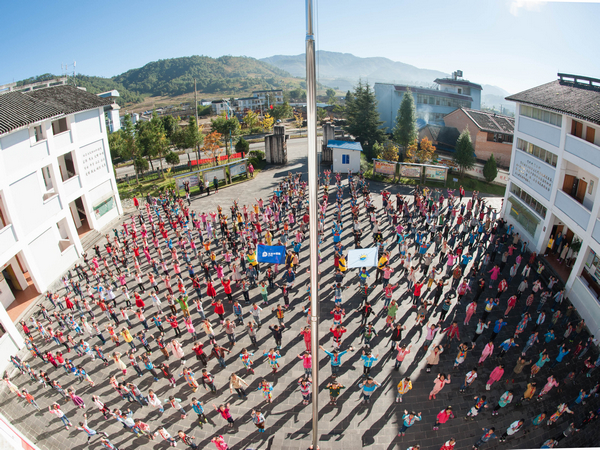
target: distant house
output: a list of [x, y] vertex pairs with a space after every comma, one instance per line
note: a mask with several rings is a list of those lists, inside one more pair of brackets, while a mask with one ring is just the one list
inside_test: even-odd
[[429, 124], [419, 130], [418, 138], [420, 142], [425, 136], [429, 139], [438, 151], [443, 151], [453, 153], [455, 150], [455, 146], [461, 131], [454, 127], [451, 127]]
[[460, 108], [455, 111], [445, 116], [444, 121], [446, 127], [453, 127], [460, 131], [466, 128], [469, 130], [476, 156], [479, 160], [487, 160], [492, 152], [502, 167], [509, 167], [511, 155], [515, 123], [515, 118], [487, 111], [474, 110], [465, 108]]
[[481, 106], [481, 96], [482, 86], [462, 78], [462, 71], [456, 71], [451, 78], [439, 78], [434, 80], [434, 87], [422, 87], [384, 83], [375, 83], [374, 90], [378, 105], [378, 111], [384, 127], [386, 127], [388, 133], [392, 131], [395, 124], [397, 112], [405, 93], [409, 88], [413, 96], [417, 115], [417, 122], [420, 127], [429, 124], [443, 125], [445, 116], [458, 108], [464, 107], [479, 110]]
[[358, 142], [343, 141], [333, 140], [329, 140], [326, 147], [332, 151], [333, 166], [332, 168], [333, 172], [346, 173], [350, 171], [357, 174], [360, 170], [360, 155], [363, 150], [361, 144]]

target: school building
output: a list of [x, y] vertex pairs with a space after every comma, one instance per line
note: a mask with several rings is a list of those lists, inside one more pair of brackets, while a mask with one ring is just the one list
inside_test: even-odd
[[32, 300], [45, 291], [49, 285], [73, 265], [83, 252], [81, 238], [88, 233], [94, 233], [123, 214], [109, 151], [104, 107], [114, 102], [69, 85], [59, 85], [24, 91], [10, 91], [0, 94], [0, 331], [0, 360], [3, 366], [8, 357], [24, 344], [13, 322]]
[[528, 243], [530, 249], [543, 256], [563, 279], [566, 287], [566, 295], [586, 322], [591, 333], [598, 336], [600, 332], [600, 197], [597, 192], [600, 178], [600, 79], [559, 73], [558, 80], [506, 97], [517, 103], [509, 178], [503, 208], [503, 216]]

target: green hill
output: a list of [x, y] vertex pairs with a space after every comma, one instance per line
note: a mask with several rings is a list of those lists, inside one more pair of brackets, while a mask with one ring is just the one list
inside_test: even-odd
[[205, 93], [221, 93], [273, 87], [284, 87], [282, 78], [291, 78], [290, 74], [269, 64], [247, 57], [241, 57], [223, 56], [217, 59], [204, 56], [193, 56], [161, 60], [149, 63], [141, 68], [133, 69], [113, 78], [130, 90], [151, 95], [176, 96], [193, 91], [193, 80], [196, 76], [198, 90]]
[[[218, 58], [195, 56], [167, 59], [151, 62], [140, 68], [133, 69], [111, 78], [82, 75], [75, 75], [74, 82], [79, 86], [84, 87], [91, 93], [99, 93], [114, 89], [118, 90], [121, 97], [118, 101], [119, 105], [138, 103], [148, 96], [158, 96], [173, 97], [194, 92], [194, 76], [197, 80], [197, 89], [200, 94], [219, 94], [223, 96], [236, 95], [254, 90], [279, 88], [284, 89], [294, 89], [303, 85], [303, 80], [294, 77], [285, 71], [269, 64], [250, 57], [223, 56]], [[24, 84], [51, 79], [59, 76], [49, 74], [21, 80], [18, 84]]]

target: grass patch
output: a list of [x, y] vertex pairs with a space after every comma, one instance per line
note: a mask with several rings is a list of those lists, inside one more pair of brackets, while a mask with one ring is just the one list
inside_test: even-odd
[[[144, 197], [149, 194], [153, 196], [157, 196], [164, 192], [166, 188], [175, 188], [175, 181], [172, 176], [174, 174], [165, 174], [164, 180], [159, 173], [139, 177], [139, 184], [136, 183], [135, 176], [130, 177], [130, 182], [121, 181], [117, 185], [121, 199], [130, 199], [136, 196], [140, 198]], [[264, 169], [267, 164], [266, 160], [262, 160], [257, 162], [253, 161], [254, 170], [255, 176]], [[245, 175], [241, 175], [233, 178], [231, 184], [227, 183], [220, 186], [223, 187], [234, 185], [246, 181]], [[190, 189], [190, 196], [198, 195], [200, 192], [199, 186], [195, 186]], [[204, 166], [199, 168], [211, 168], [216, 166]]]

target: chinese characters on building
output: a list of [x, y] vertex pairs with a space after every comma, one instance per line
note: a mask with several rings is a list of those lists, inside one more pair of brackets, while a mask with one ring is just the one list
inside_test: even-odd
[[99, 142], [97, 147], [89, 146], [85, 148], [82, 148], [82, 161], [84, 172], [86, 177], [92, 176], [100, 171], [107, 172], [107, 166], [105, 154], [104, 149], [101, 142]]
[[548, 174], [544, 173], [543, 166], [534, 159], [530, 158], [524, 157], [515, 161], [514, 170], [514, 176], [520, 179], [530, 185], [537, 185], [535, 186], [550, 194], [552, 187], [552, 178]]

